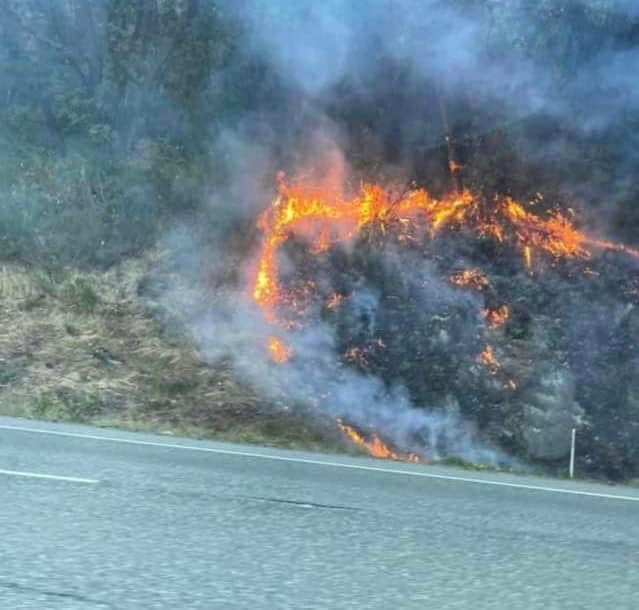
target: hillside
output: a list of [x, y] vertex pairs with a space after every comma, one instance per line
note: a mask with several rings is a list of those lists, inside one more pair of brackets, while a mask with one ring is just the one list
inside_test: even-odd
[[0, 412], [264, 443], [366, 451], [379, 457], [413, 461], [458, 460], [495, 467], [531, 467], [564, 474], [575, 429], [578, 473], [618, 480], [639, 477], [639, 221], [639, 12], [632, 0], [422, 0], [296, 0], [183, 0], [176, 2], [6, 0], [0, 3], [0, 338]]
[[0, 312], [0, 414], [106, 425], [237, 441], [256, 442], [283, 446], [340, 447], [339, 436], [326, 424], [263, 400], [255, 390], [239, 380], [228, 363], [220, 362], [208, 366], [199, 356], [186, 328], [180, 331], [175, 319], [168, 323], [169, 314], [158, 301], [142, 293], [145, 276], [157, 261], [157, 256], [127, 260], [107, 272], [59, 272], [54, 276], [16, 264], [3, 264], [0, 269], [2, 304]]

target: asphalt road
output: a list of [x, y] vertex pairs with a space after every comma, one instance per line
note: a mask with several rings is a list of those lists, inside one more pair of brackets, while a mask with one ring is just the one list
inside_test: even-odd
[[467, 472], [461, 470], [126, 433], [118, 431], [0, 418], [0, 609], [153, 608], [264, 608], [325, 609], [360, 608], [639, 609], [639, 489]]

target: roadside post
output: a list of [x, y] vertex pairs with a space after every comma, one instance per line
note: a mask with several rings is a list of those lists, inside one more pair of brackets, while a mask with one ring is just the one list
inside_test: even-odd
[[572, 428], [571, 435], [570, 461], [569, 466], [569, 476], [571, 479], [574, 478], [574, 468], [575, 452], [576, 430], [575, 428]]

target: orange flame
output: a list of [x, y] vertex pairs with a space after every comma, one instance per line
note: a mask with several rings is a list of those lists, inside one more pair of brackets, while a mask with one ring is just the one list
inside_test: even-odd
[[281, 339], [273, 336], [268, 337], [268, 348], [270, 357], [275, 363], [280, 364], [287, 362], [290, 358], [292, 354], [292, 348], [284, 343]]
[[[553, 258], [591, 258], [593, 248], [611, 250], [639, 257], [639, 251], [620, 244], [594, 239], [579, 231], [558, 210], [544, 217], [527, 212], [522, 205], [511, 198], [497, 199], [487, 209], [467, 190], [440, 199], [432, 198], [423, 188], [397, 193], [374, 184], [363, 184], [356, 195], [347, 198], [333, 191], [310, 187], [299, 183], [289, 185], [282, 179], [279, 183], [278, 195], [273, 202], [259, 217], [257, 225], [264, 236], [252, 278], [252, 295], [269, 322], [277, 322], [277, 309], [283, 300], [279, 283], [278, 250], [292, 235], [309, 240], [311, 252], [320, 254], [335, 244], [352, 240], [367, 227], [376, 227], [383, 233], [392, 227], [399, 241], [415, 240], [412, 234], [421, 227], [429, 228], [432, 235], [443, 228], [456, 226], [501, 241], [509, 240], [521, 249], [526, 268], [530, 270], [535, 249]], [[488, 281], [478, 271], [471, 270], [450, 277], [452, 283], [481, 290]]]
[[452, 274], [449, 278], [450, 282], [460, 287], [470, 287], [479, 291], [481, 291], [489, 285], [489, 280], [482, 272], [476, 269], [470, 269]]
[[423, 216], [434, 231], [445, 225], [462, 221], [472, 206], [474, 200], [468, 191], [442, 200], [433, 199], [423, 190], [414, 190], [396, 197], [378, 185], [364, 184], [359, 194], [350, 199], [301, 185], [288, 185], [282, 181], [279, 185], [279, 195], [260, 216], [257, 224], [263, 235], [263, 240], [254, 273], [252, 293], [253, 298], [263, 311], [268, 321], [276, 322], [276, 307], [281, 300], [279, 281], [278, 250], [292, 234], [309, 239], [311, 251], [322, 252], [334, 244], [350, 240], [360, 233], [363, 228], [375, 224], [383, 230], [391, 219], [408, 231], [419, 216]]
[[[542, 216], [530, 213], [519, 203], [511, 198], [497, 198], [488, 206], [468, 191], [455, 192], [441, 199], [432, 198], [423, 188], [399, 192], [373, 184], [363, 184], [357, 194], [346, 196], [334, 190], [315, 188], [299, 183], [288, 184], [282, 177], [279, 181], [277, 198], [259, 216], [257, 225], [262, 234], [262, 240], [251, 276], [251, 295], [269, 323], [289, 330], [301, 326], [299, 321], [282, 316], [283, 310], [292, 309], [299, 314], [314, 296], [316, 285], [308, 280], [302, 287], [286, 290], [280, 284], [279, 250], [292, 236], [307, 240], [311, 254], [321, 255], [335, 245], [351, 241], [371, 229], [382, 235], [391, 234], [401, 243], [419, 243], [426, 234], [432, 238], [444, 228], [461, 231], [513, 245], [522, 253], [524, 267], [530, 272], [534, 255], [538, 260], [543, 256], [553, 259], [591, 258], [593, 249], [610, 250], [639, 258], [639, 250], [611, 242], [594, 239], [576, 229], [567, 218], [557, 211]], [[421, 461], [418, 455], [394, 451], [374, 433], [363, 434], [338, 419], [337, 425], [345, 436], [375, 457], [413, 461]], [[469, 269], [451, 275], [449, 279], [452, 284], [481, 291], [489, 286], [489, 279], [478, 269]], [[269, 336], [268, 352], [272, 360], [280, 365], [292, 357], [293, 349], [277, 336]], [[371, 349], [386, 347], [379, 338], [375, 343], [367, 348], [351, 347], [342, 357], [364, 367], [368, 366], [367, 355]], [[487, 344], [475, 359], [495, 376], [501, 367], [492, 346]], [[482, 314], [491, 328], [496, 328], [505, 323], [511, 313], [507, 305], [486, 310]], [[326, 308], [331, 309], [338, 307], [343, 297], [337, 292], [328, 297]], [[514, 391], [518, 384], [508, 379], [506, 386]], [[451, 171], [459, 171], [462, 167], [454, 166]]]
[[500, 367], [500, 365], [495, 355], [493, 347], [490, 345], [486, 345], [480, 354], [477, 356], [476, 361], [481, 364], [487, 367], [493, 375], [496, 374]]
[[527, 245], [523, 247], [524, 258], [526, 269], [530, 270], [532, 267], [532, 254], [530, 246]]
[[372, 433], [369, 438], [365, 437], [354, 428], [346, 424], [341, 419], [337, 419], [337, 426], [344, 435], [347, 438], [357, 446], [367, 451], [373, 457], [384, 459], [390, 459], [400, 461], [407, 461], [416, 463], [421, 462], [421, 458], [415, 453], [404, 453], [392, 450], [384, 443], [378, 435]]

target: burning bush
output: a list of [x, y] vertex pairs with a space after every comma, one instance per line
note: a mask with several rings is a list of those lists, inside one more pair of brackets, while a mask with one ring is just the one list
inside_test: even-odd
[[[281, 366], [295, 366], [295, 337], [320, 323], [335, 328], [335, 359], [364, 377], [380, 378], [386, 388], [404, 388], [413, 406], [433, 412], [447, 403], [478, 428], [480, 436], [524, 457], [552, 461], [567, 454], [571, 427], [579, 427], [584, 465], [612, 476], [639, 470], [639, 461], [635, 447], [639, 441], [638, 381], [636, 375], [639, 352], [630, 331], [637, 323], [639, 251], [580, 232], [559, 208], [539, 215], [509, 197], [487, 201], [465, 190], [437, 200], [421, 189], [402, 191], [365, 183], [353, 197], [281, 180], [277, 197], [258, 219], [263, 241], [252, 271], [251, 295], [268, 325], [279, 332], [276, 346], [269, 344], [270, 357]], [[386, 429], [355, 419], [346, 410], [340, 429], [359, 445], [386, 457], [418, 456], [426, 458], [454, 453], [458, 445], [424, 440], [419, 427], [403, 431], [404, 446]], [[390, 438], [392, 448], [378, 449], [383, 438]]]

